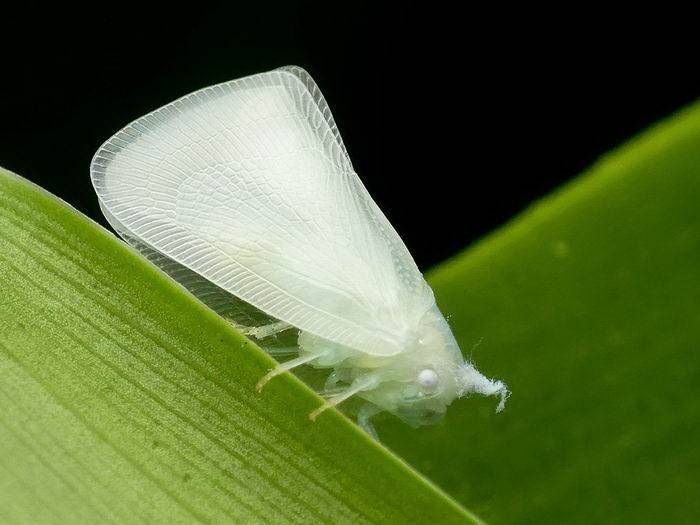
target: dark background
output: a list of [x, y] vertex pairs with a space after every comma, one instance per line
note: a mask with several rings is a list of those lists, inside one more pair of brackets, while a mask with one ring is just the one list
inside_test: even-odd
[[330, 104], [358, 173], [424, 269], [448, 257], [590, 165], [601, 155], [660, 118], [693, 101], [700, 91], [695, 71], [698, 62], [695, 32], [683, 28], [693, 15], [682, 11], [660, 14], [657, 8], [642, 22], [640, 5], [629, 12], [594, 11], [570, 7], [568, 12], [529, 8], [518, 11], [500, 4], [490, 9], [463, 6], [460, 10], [427, 3], [307, 2], [117, 4], [69, 9], [25, 2], [11, 14], [3, 7], [0, 83], [0, 164], [40, 184], [104, 225], [89, 179], [88, 165], [97, 146], [130, 121], [197, 88], [288, 64], [301, 65], [313, 75]]

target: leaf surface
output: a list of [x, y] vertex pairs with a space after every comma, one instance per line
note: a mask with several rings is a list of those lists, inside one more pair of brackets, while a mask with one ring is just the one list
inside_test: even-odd
[[13, 174], [0, 170], [0, 522], [183, 522], [204, 521], [332, 523], [392, 522], [465, 523], [475, 518], [334, 410], [312, 423], [306, 416], [322, 402], [319, 397], [289, 374], [272, 382], [261, 395], [253, 387], [275, 362], [228, 324], [110, 234], [52, 196]]

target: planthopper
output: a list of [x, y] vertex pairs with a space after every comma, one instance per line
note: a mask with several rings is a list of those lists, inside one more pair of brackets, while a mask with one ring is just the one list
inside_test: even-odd
[[[130, 123], [101, 146], [91, 163], [91, 177], [105, 216], [118, 233], [141, 253], [275, 356], [286, 354], [292, 356], [260, 379], [258, 390], [274, 377], [301, 365], [330, 370], [323, 390], [325, 403], [310, 414], [311, 418], [353, 396], [362, 399], [357, 422], [374, 436], [370, 418], [385, 410], [415, 426], [438, 421], [454, 399], [474, 393], [499, 396], [498, 412], [503, 408], [508, 392], [504, 383], [486, 378], [464, 357], [430, 289], [402, 240], [365, 189], [352, 164], [326, 101], [307, 71], [293, 65], [208, 87], [183, 97]], [[293, 334], [293, 342], [285, 347], [265, 344], [282, 334]], [[243, 317], [241, 303], [252, 307]]]

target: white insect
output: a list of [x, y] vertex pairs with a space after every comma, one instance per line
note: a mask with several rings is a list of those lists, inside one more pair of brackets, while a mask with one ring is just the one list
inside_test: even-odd
[[472, 393], [501, 396], [497, 411], [502, 410], [508, 393], [504, 383], [487, 379], [465, 360], [428, 286], [398, 234], [364, 188], [353, 167], [327, 104], [310, 75], [294, 65], [201, 89], [134, 121], [108, 140], [96, 153], [91, 166], [92, 180], [106, 218], [119, 234], [216, 311], [241, 327], [234, 313], [241, 300], [257, 309], [259, 319], [249, 319], [248, 335], [263, 339], [295, 327], [297, 357], [277, 366], [259, 382], [258, 389], [276, 375], [303, 364], [332, 370], [325, 387], [326, 403], [309, 415], [313, 420], [320, 412], [355, 395], [366, 401], [358, 416], [358, 422], [373, 435], [370, 417], [385, 409], [415, 426], [438, 420], [454, 399]]

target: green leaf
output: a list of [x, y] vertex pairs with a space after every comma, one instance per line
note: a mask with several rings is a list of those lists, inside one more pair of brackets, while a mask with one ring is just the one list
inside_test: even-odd
[[0, 522], [181, 522], [202, 521], [273, 522], [391, 522], [462, 523], [476, 519], [334, 410], [312, 423], [307, 416], [322, 401], [300, 381], [288, 375], [275, 380], [259, 395], [253, 385], [275, 362], [220, 318], [102, 229], [40, 189], [5, 171], [0, 174]]
[[[377, 427], [385, 442], [459, 500], [493, 523], [700, 523], [700, 207], [700, 104], [696, 104], [600, 161], [591, 171], [530, 209], [501, 230], [431, 273], [430, 280], [466, 355], [470, 354], [482, 372], [506, 381], [513, 392], [503, 414], [493, 415], [493, 400], [476, 398], [454, 403], [442, 426], [411, 431], [392, 420]], [[538, 168], [523, 166], [523, 177]]]

